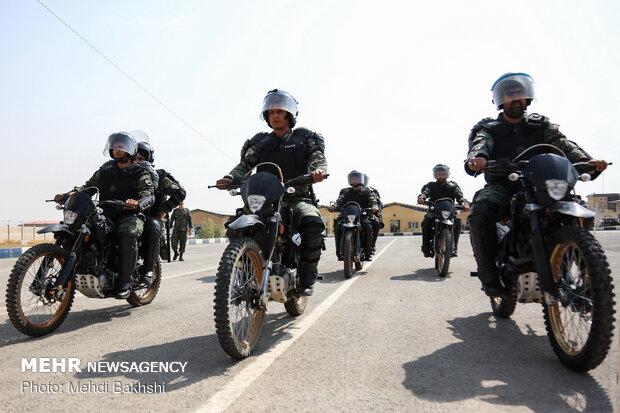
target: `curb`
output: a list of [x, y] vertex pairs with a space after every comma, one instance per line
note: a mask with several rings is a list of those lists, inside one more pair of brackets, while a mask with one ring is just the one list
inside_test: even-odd
[[188, 245], [202, 244], [223, 243], [229, 243], [228, 238], [211, 238], [207, 239], [188, 239], [187, 242]]
[[31, 247], [18, 247], [14, 248], [0, 248], [0, 259], [9, 258], [16, 258], [20, 257], [23, 253]]

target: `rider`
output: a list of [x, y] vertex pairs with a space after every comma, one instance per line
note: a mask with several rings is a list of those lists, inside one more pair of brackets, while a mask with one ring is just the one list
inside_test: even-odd
[[[526, 110], [534, 98], [534, 82], [531, 76], [525, 73], [506, 73], [498, 78], [492, 86], [493, 102], [501, 112], [495, 120], [488, 118], [484, 119], [474, 126], [470, 135], [470, 147], [465, 164], [465, 171], [471, 175], [488, 165], [487, 160], [512, 159], [524, 150], [536, 144], [550, 144], [562, 150], [571, 162], [587, 161], [598, 174], [607, 168], [607, 163], [602, 160], [595, 160], [576, 144], [568, 140], [559, 130], [558, 125], [550, 123], [548, 118], [535, 113], [527, 114]], [[519, 183], [510, 181], [503, 175], [490, 172], [485, 173], [486, 185], [474, 195], [469, 221], [470, 231], [470, 238], [478, 268], [478, 275], [485, 293], [490, 296], [502, 296], [505, 292], [499, 280], [499, 273], [495, 261], [497, 250], [496, 222], [509, 214], [510, 199], [520, 188]]]
[[[329, 211], [332, 212], [339, 210], [348, 202], [356, 202], [362, 209], [371, 208], [373, 213], [378, 212], [378, 205], [374, 193], [368, 188], [364, 186], [364, 173], [354, 170], [347, 175], [348, 182], [350, 186], [341, 190], [335, 205], [327, 207]], [[372, 233], [372, 226], [370, 220], [365, 216], [361, 223], [363, 227], [364, 235], [364, 253], [366, 261], [372, 261], [372, 242], [373, 238]], [[344, 219], [340, 217], [335, 220], [334, 226], [334, 230], [336, 249], [338, 260], [343, 260], [340, 249], [341, 237], [342, 234], [340, 222]]]
[[[261, 117], [273, 131], [269, 133], [259, 133], [245, 143], [241, 152], [241, 161], [232, 171], [217, 182], [221, 189], [226, 189], [233, 179], [241, 179], [259, 163], [272, 162], [280, 167], [285, 181], [310, 172], [314, 183], [323, 181], [327, 170], [327, 163], [324, 153], [324, 140], [322, 136], [305, 128], [294, 128], [298, 116], [297, 102], [290, 93], [282, 90], [274, 89], [267, 94], [263, 102]], [[305, 296], [313, 295], [313, 286], [316, 280], [318, 263], [320, 258], [325, 226], [321, 215], [315, 204], [313, 189], [311, 184], [296, 186], [294, 194], [285, 193], [283, 200], [293, 211], [292, 223], [293, 229], [301, 234], [301, 264], [299, 269], [300, 279], [299, 294]], [[272, 173], [279, 177], [277, 170], [268, 164], [257, 168]]]
[[372, 226], [373, 231], [373, 235], [372, 250], [374, 254], [376, 247], [376, 242], [379, 232], [384, 226], [382, 212], [384, 206], [381, 200], [381, 196], [377, 189], [369, 185], [369, 176], [366, 174], [364, 174], [364, 184], [374, 195], [376, 199], [378, 208], [378, 212], [370, 217], [370, 221]]
[[[420, 194], [417, 200], [418, 204], [423, 204], [427, 201], [435, 201], [438, 199], [447, 198], [458, 203], [463, 206], [463, 210], [468, 211], [469, 205], [462, 192], [459, 186], [456, 182], [447, 180], [450, 175], [450, 169], [447, 165], [441, 164], [437, 164], [433, 169], [433, 175], [436, 181], [429, 182], [423, 186]], [[422, 245], [421, 249], [425, 257], [433, 257], [433, 252], [431, 243], [433, 223], [433, 217], [430, 210], [425, 216], [422, 222]], [[458, 242], [461, 230], [461, 219], [456, 215], [454, 225], [454, 242], [452, 256], [457, 257]]]
[[74, 190], [64, 194], [57, 194], [53, 199], [58, 203], [64, 203], [68, 196], [78, 191], [87, 191], [92, 195], [96, 192], [92, 187], [98, 188], [100, 201], [113, 200], [124, 200], [126, 206], [122, 209], [103, 206], [104, 215], [108, 220], [114, 230], [116, 242], [118, 246], [118, 263], [117, 268], [119, 277], [115, 297], [122, 300], [129, 296], [131, 287], [131, 277], [136, 260], [137, 252], [137, 240], [143, 230], [145, 217], [142, 213], [154, 203], [154, 187], [151, 176], [148, 171], [139, 163], [134, 162], [137, 152], [138, 144], [133, 136], [126, 132], [118, 132], [109, 136], [103, 153], [109, 155], [113, 160], [104, 163], [83, 186], [74, 188]]
[[153, 206], [148, 210], [147, 219], [144, 230], [144, 264], [140, 271], [143, 275], [142, 280], [149, 284], [152, 282], [156, 262], [160, 247], [160, 238], [162, 234], [162, 228], [164, 217], [174, 209], [181, 202], [185, 199], [186, 193], [184, 189], [176, 179], [169, 173], [163, 169], [154, 170], [154, 150], [149, 141], [148, 135], [141, 131], [132, 131], [131, 134], [139, 139], [136, 160], [148, 169], [151, 174], [155, 188], [155, 200]]

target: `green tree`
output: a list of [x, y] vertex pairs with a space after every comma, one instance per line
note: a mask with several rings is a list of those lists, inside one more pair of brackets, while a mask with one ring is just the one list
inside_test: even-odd
[[224, 228], [214, 223], [212, 219], [207, 219], [203, 222], [203, 226], [198, 235], [201, 238], [219, 238], [224, 236]]

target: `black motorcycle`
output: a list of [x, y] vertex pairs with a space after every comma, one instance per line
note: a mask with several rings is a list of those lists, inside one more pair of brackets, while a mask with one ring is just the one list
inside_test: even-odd
[[[60, 326], [70, 312], [76, 289], [89, 298], [107, 298], [114, 295], [118, 275], [116, 271], [116, 247], [112, 241], [111, 229], [104, 216], [101, 207], [123, 208], [127, 205], [122, 201], [93, 201], [86, 192], [77, 192], [69, 197], [64, 206], [59, 206], [63, 211], [64, 218], [63, 222], [42, 228], [38, 233], [54, 233], [55, 244], [47, 243], [37, 245], [27, 250], [16, 262], [9, 277], [6, 294], [8, 315], [14, 327], [24, 334], [37, 337], [51, 333]], [[132, 277], [132, 290], [126, 302], [136, 307], [151, 303], [157, 294], [161, 280], [161, 268], [159, 260], [156, 265], [152, 282], [149, 286], [140, 281], [140, 260], [137, 259]]]
[[[241, 195], [245, 206], [238, 210], [234, 221], [227, 224], [227, 235], [230, 241], [220, 260], [215, 282], [214, 315], [218, 339], [225, 352], [234, 359], [242, 359], [250, 356], [259, 341], [269, 301], [281, 302], [290, 316], [299, 316], [305, 311], [308, 297], [298, 295], [299, 279], [297, 272], [299, 267], [301, 236], [292, 232], [292, 210], [282, 204], [283, 194], [296, 192], [293, 186], [312, 182], [312, 175], [304, 175], [283, 183], [282, 173], [277, 165], [268, 163], [279, 171], [280, 179], [270, 172], [258, 171], [242, 183], [233, 182], [227, 186], [232, 195]], [[208, 188], [222, 186], [215, 185]]]
[[499, 251], [496, 259], [502, 282], [507, 292], [505, 296], [490, 298], [492, 309], [496, 317], [507, 318], [512, 315], [517, 303], [542, 303], [547, 331], [553, 350], [562, 363], [576, 371], [583, 372], [595, 368], [605, 359], [612, 340], [614, 316], [614, 295], [609, 266], [602, 248], [590, 231], [595, 215], [572, 190], [578, 180], [589, 181], [592, 177], [587, 173], [593, 166], [586, 163], [571, 164], [562, 151], [551, 145], [541, 144], [529, 148], [513, 160], [489, 161], [485, 171], [506, 176], [510, 181], [522, 183], [522, 188], [512, 199], [510, 217], [497, 224]]
[[341, 209], [339, 218], [337, 224], [341, 226], [341, 230], [340, 249], [344, 264], [344, 275], [347, 279], [352, 277], [353, 273], [353, 266], [355, 266], [355, 270], [360, 271], [363, 267], [363, 262], [365, 259], [363, 247], [365, 241], [362, 223], [362, 218], [372, 215], [372, 209], [368, 208], [362, 208], [358, 203], [350, 201], [346, 203]]
[[428, 206], [432, 216], [433, 229], [432, 234], [432, 251], [435, 261], [435, 268], [440, 277], [445, 277], [448, 273], [451, 259], [455, 249], [455, 240], [454, 227], [457, 214], [462, 210], [461, 206], [455, 204], [451, 198], [442, 198], [434, 201], [426, 201], [424, 204]]

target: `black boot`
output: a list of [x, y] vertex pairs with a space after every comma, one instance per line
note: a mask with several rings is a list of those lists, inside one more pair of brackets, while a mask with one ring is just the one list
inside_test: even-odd
[[160, 247], [161, 229], [159, 221], [158, 221], [150, 217], [145, 226], [143, 248], [144, 261], [143, 265], [140, 269], [141, 277], [140, 281], [150, 286], [153, 280], [156, 261], [159, 254]]
[[180, 253], [179, 256], [179, 261], [184, 261], [183, 254], [184, 253]]
[[300, 232], [301, 236], [301, 257], [299, 271], [299, 283], [298, 294], [302, 296], [309, 296], [313, 294], [313, 286], [316, 280], [318, 271], [318, 264], [321, 253], [321, 248], [323, 237], [322, 233], [324, 228], [323, 224], [314, 221], [315, 217], [305, 217], [310, 218], [309, 222], [303, 220]]
[[130, 235], [123, 233], [117, 234], [118, 250], [117, 264], [118, 276], [116, 286], [115, 299], [125, 299], [131, 294], [131, 276], [133, 272], [136, 261], [136, 238]]
[[179, 256], [178, 251], [177, 253], [176, 251], [174, 252], [173, 261], [175, 261]]
[[470, 232], [470, 240], [478, 268], [478, 276], [481, 282], [484, 292], [489, 296], [501, 296], [505, 294], [505, 291], [501, 284], [499, 277], [499, 272], [495, 264], [495, 261], [498, 250], [497, 241], [496, 222], [501, 218], [500, 210], [501, 206], [488, 201], [482, 201], [480, 202], [474, 202], [472, 206], [472, 212], [469, 218]]

